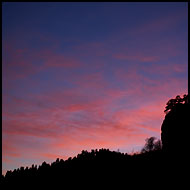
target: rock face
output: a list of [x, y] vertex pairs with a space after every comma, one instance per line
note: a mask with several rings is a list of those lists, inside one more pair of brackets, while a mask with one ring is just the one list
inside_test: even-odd
[[190, 127], [190, 104], [176, 104], [174, 108], [168, 113], [166, 115], [161, 127], [161, 133], [162, 147], [165, 152], [172, 155], [181, 155], [181, 154], [185, 155], [185, 154], [188, 150], [188, 145], [190, 137], [190, 133], [188, 132]]

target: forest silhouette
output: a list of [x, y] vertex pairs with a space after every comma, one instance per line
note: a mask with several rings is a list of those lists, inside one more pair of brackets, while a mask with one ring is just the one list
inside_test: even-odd
[[173, 180], [177, 179], [181, 176], [185, 176], [184, 168], [186, 171], [188, 160], [188, 128], [190, 125], [190, 107], [188, 95], [183, 95], [183, 97], [178, 96], [174, 99], [169, 100], [166, 105], [165, 112], [166, 114], [161, 127], [161, 140], [157, 139], [154, 137], [147, 138], [144, 146], [141, 151], [142, 152], [132, 154], [124, 153], [117, 151], [111, 151], [108, 149], [91, 150], [90, 152], [84, 150], [79, 154], [71, 159], [71, 157], [66, 160], [57, 158], [55, 162], [49, 164], [45, 162], [38, 166], [34, 165], [25, 168], [21, 167], [12, 171], [7, 171], [6, 175], [1, 177], [1, 183], [7, 187], [12, 186], [20, 188], [25, 187], [24, 183], [31, 187], [35, 187], [38, 184], [44, 185], [44, 187], [50, 187], [50, 185], [57, 186], [62, 186], [69, 185], [71, 190], [72, 187], [83, 187], [88, 182], [93, 186], [88, 189], [90, 189], [98, 184], [112, 184], [112, 182], [123, 183], [126, 185], [149, 184], [150, 182], [154, 182], [158, 184], [168, 182], [169, 177]]

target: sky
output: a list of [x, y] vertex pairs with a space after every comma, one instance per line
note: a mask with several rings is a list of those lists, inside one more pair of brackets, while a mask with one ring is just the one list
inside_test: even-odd
[[77, 155], [83, 150], [106, 148], [111, 150], [130, 153], [140, 151], [145, 143], [145, 139], [154, 136], [160, 140], [160, 129], [165, 115], [164, 110], [167, 101], [177, 95], [187, 94], [188, 40], [188, 10], [187, 3], [182, 2], [172, 3], [131, 3], [127, 2], [119, 3], [52, 3], [48, 2], [44, 3], [18, 3], [8, 2], [2, 4], [2, 162], [3, 172], [24, 166], [38, 165], [45, 161], [49, 164], [59, 158], [66, 159]]

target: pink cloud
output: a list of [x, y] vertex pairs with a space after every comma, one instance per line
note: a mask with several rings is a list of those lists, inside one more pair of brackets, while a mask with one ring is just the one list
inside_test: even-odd
[[4, 139], [3, 138], [3, 143], [2, 147], [3, 153], [3, 159], [5, 159], [5, 161], [10, 161], [10, 160], [6, 158], [8, 157], [20, 157], [20, 153], [19, 153], [17, 148], [13, 144], [8, 141]]
[[55, 137], [60, 134], [54, 129], [57, 129], [57, 126], [49, 124], [42, 124], [38, 121], [32, 122], [31, 120], [25, 121], [21, 121], [18, 117], [17, 119], [13, 120], [15, 119], [4, 121], [3, 122], [3, 132], [4, 134], [17, 135], [27, 136], [44, 137], [50, 137], [57, 138]]
[[[110, 121], [110, 117], [106, 119], [105, 109], [101, 108], [104, 103], [105, 102], [97, 100], [95, 103], [86, 105], [80, 104], [68, 107], [45, 109], [43, 108], [34, 114], [32, 112], [28, 113], [11, 115], [11, 120], [4, 122], [3, 132], [8, 134], [33, 136], [37, 137], [56, 138], [63, 137], [64, 130], [60, 126], [62, 125], [66, 127], [69, 126], [77, 126], [77, 128], [73, 128], [67, 132], [64, 136], [71, 138], [71, 135], [76, 134], [89, 134], [96, 136], [96, 137], [101, 136], [105, 137], [106, 135], [111, 136], [115, 135], [120, 136], [123, 134], [129, 135], [130, 134], [132, 135], [135, 129], [127, 127], [134, 122], [133, 121], [125, 120], [120, 117], [120, 124], [115, 121]], [[74, 121], [68, 119], [67, 116], [71, 114], [72, 116], [73, 111], [86, 111], [89, 118], [84, 118], [84, 121]], [[44, 123], [44, 124], [39, 121], [43, 119], [43, 117], [46, 121], [46, 117], [44, 118], [45, 114], [48, 116], [48, 123]], [[33, 121], [35, 118], [35, 122]], [[101, 112], [101, 114], [98, 113]], [[24, 121], [21, 120], [24, 119]]]
[[[76, 89], [67, 91], [49, 94], [33, 97], [34, 102], [18, 99], [14, 102], [14, 107], [24, 106], [28, 108], [34, 108], [34, 112], [28, 109], [28, 114], [25, 110], [23, 113], [16, 113], [12, 114], [8, 112], [3, 112], [3, 115], [11, 119], [4, 121], [3, 132], [11, 134], [16, 134], [29, 135], [41, 137], [57, 137], [57, 132], [60, 131], [61, 133], [61, 126], [81, 126], [95, 123], [99, 123], [101, 127], [105, 126], [102, 119], [106, 118], [106, 120], [111, 119], [106, 117], [109, 112], [108, 109], [112, 107], [117, 107], [113, 101], [123, 98], [129, 98], [133, 97], [133, 100], [135, 100], [134, 105], [136, 105], [141, 102], [140, 106], [146, 106], [146, 101], [144, 105], [142, 101], [148, 94], [153, 94], [157, 93], [159, 98], [159, 92], [166, 92], [166, 94], [170, 91], [170, 87], [180, 86], [181, 81], [172, 79], [172, 84], [157, 82], [153, 81], [154, 86], [147, 86], [145, 82], [141, 83], [142, 77], [138, 75], [134, 72], [129, 71], [129, 76], [126, 72], [126, 81], [130, 79], [130, 82], [132, 79], [132, 85], [137, 87], [130, 90], [132, 91], [129, 93], [128, 89], [124, 90], [105, 90], [104, 95], [102, 96], [97, 96], [93, 97], [87, 101], [85, 101], [86, 96], [82, 93]], [[155, 114], [157, 118], [153, 118], [154, 112], [149, 112], [142, 109], [134, 114], [139, 116], [137, 117], [146, 117], [150, 115], [153, 119], [156, 119], [163, 116]], [[70, 118], [75, 112], [81, 112], [81, 122], [75, 121]], [[127, 113], [124, 114], [129, 116], [126, 121], [123, 118], [122, 122], [129, 125], [133, 126], [134, 120], [129, 120], [130, 117], [133, 117]], [[49, 108], [48, 102], [54, 102]], [[162, 103], [162, 108], [158, 107], [159, 110], [163, 110], [164, 106]], [[152, 82], [150, 79], [143, 78], [144, 81], [149, 80]], [[88, 81], [85, 77], [84, 80]], [[45, 107], [43, 104], [47, 104]], [[106, 123], [107, 127], [109, 125]], [[78, 89], [80, 89], [80, 85]]]
[[3, 45], [10, 48], [5, 48], [5, 54], [3, 57], [3, 81], [6, 87], [10, 87], [12, 83], [18, 79], [24, 79], [29, 77], [40, 72], [44, 72], [48, 69], [56, 68], [55, 69], [65, 68], [63, 69], [73, 69], [81, 67], [83, 64], [80, 60], [75, 57], [66, 55], [63, 53], [57, 53], [54, 48], [45, 49], [36, 51], [29, 48], [25, 48], [15, 49], [15, 47], [8, 45]]
[[[118, 129], [119, 127], [118, 126], [115, 128], [110, 125], [103, 129], [102, 128], [104, 127], [100, 126], [99, 128], [81, 128], [77, 130], [76, 130], [74, 134], [72, 132], [72, 136], [68, 136], [68, 138], [60, 139], [57, 140], [56, 143], [52, 144], [52, 148], [60, 150], [61, 149], [71, 149], [78, 152], [84, 149], [88, 149], [89, 150], [99, 148], [105, 148], [116, 149], [122, 146], [123, 147], [129, 148], [130, 144], [133, 143], [135, 138], [137, 144], [140, 142], [144, 141], [146, 134], [141, 133], [131, 134], [134, 130], [131, 131], [123, 128], [124, 129]], [[139, 139], [139, 142], [138, 141], [137, 139]], [[85, 135], [80, 135], [83, 134]]]

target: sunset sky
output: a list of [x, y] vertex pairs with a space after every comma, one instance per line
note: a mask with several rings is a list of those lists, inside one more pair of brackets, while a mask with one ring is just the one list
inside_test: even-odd
[[145, 143], [146, 138], [154, 136], [160, 139], [160, 130], [164, 115], [164, 109], [167, 102], [170, 98], [187, 93], [188, 41], [188, 18], [187, 3], [49, 3], [2, 3], [2, 10], [2, 124], [2, 135], [3, 155], [2, 159], [3, 173], [21, 166], [30, 166], [34, 164], [40, 164], [44, 161], [51, 163], [58, 157], [64, 159], [75, 156], [83, 150], [106, 148], [117, 151], [130, 153], [141, 149]]

